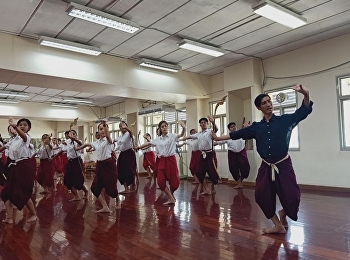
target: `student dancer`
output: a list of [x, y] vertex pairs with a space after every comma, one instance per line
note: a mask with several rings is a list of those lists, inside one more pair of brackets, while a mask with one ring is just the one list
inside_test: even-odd
[[131, 191], [129, 187], [130, 185], [134, 184], [136, 173], [137, 175], [136, 168], [137, 166], [136, 161], [136, 157], [135, 153], [133, 149], [134, 145], [133, 133], [128, 127], [127, 123], [125, 121], [121, 121], [119, 125], [122, 135], [118, 137], [117, 142], [117, 148], [120, 152], [117, 163], [118, 177], [119, 183], [125, 187], [124, 191], [121, 191], [120, 194], [130, 193]]
[[[53, 162], [55, 166], [56, 175], [61, 175], [64, 171], [64, 167], [61, 156], [57, 156]], [[60, 152], [61, 151], [61, 147], [59, 143], [60, 141], [61, 140], [55, 137], [52, 140], [52, 155], [54, 156]]]
[[[34, 157], [31, 157], [32, 152], [29, 146], [30, 142], [30, 137], [27, 132], [31, 129], [31, 122], [25, 118], [20, 119], [16, 125], [11, 117], [9, 120], [9, 125], [17, 131], [17, 136], [10, 142], [4, 146], [9, 150], [9, 159], [11, 162], [9, 165], [9, 171], [8, 178], [2, 191], [1, 196], [2, 199], [5, 203], [7, 214], [6, 219], [2, 222], [9, 224], [13, 224], [13, 205], [22, 210], [26, 205], [31, 215], [27, 220], [27, 222], [32, 222], [37, 220], [37, 217], [33, 202], [31, 199], [34, 183], [36, 171], [36, 161]], [[1, 148], [2, 151], [5, 148]]]
[[[190, 139], [187, 143], [191, 148], [191, 156], [189, 168], [195, 180], [192, 184], [198, 184], [200, 183], [196, 173], [197, 166], [201, 158], [202, 154], [200, 149], [199, 148], [198, 139]], [[193, 129], [190, 130], [190, 135], [193, 135], [197, 133], [197, 130]]]
[[87, 198], [88, 192], [84, 185], [83, 164], [82, 160], [80, 156], [80, 151], [75, 151], [75, 147], [83, 145], [81, 141], [76, 139], [77, 134], [75, 130], [71, 130], [69, 134], [69, 139], [65, 140], [66, 145], [63, 145], [61, 152], [53, 157], [54, 160], [56, 156], [59, 156], [62, 152], [67, 152], [68, 162], [65, 168], [64, 180], [63, 182], [67, 189], [72, 191], [74, 198], [69, 201], [77, 201], [81, 200], [77, 190], [83, 190], [85, 194], [83, 198]]
[[[259, 122], [255, 122], [250, 126], [230, 133], [229, 135], [218, 137], [213, 134], [214, 140], [226, 140], [231, 139], [235, 140], [240, 138], [247, 139], [256, 138], [257, 150], [262, 159], [256, 180], [255, 195], [255, 199], [267, 218], [272, 220], [275, 227], [263, 229], [263, 233], [285, 233], [288, 225], [286, 216], [295, 221], [297, 220], [300, 200], [300, 190], [296, 182], [296, 178], [288, 151], [291, 134], [293, 129], [298, 123], [306, 118], [312, 111], [313, 102], [309, 99], [309, 90], [301, 85], [297, 85], [292, 88], [298, 92], [304, 95], [303, 103], [294, 113], [277, 116], [273, 114], [273, 107], [271, 99], [267, 94], [261, 94], [256, 97], [254, 103], [257, 109], [263, 113], [263, 119]], [[276, 213], [276, 194], [278, 195], [283, 209], [279, 211], [279, 219]]]
[[[143, 150], [143, 156], [144, 154], [143, 163], [143, 168], [147, 171], [148, 175], [146, 178], [155, 178], [157, 177], [153, 176], [154, 169], [155, 171], [156, 156], [153, 150], [152, 151], [152, 147], [150, 147], [148, 148]], [[151, 141], [151, 135], [148, 133], [147, 133], [143, 136], [146, 141], [149, 142]]]
[[[228, 151], [228, 159], [229, 169], [232, 176], [237, 183], [237, 185], [233, 188], [238, 189], [244, 188], [243, 187], [242, 181], [249, 176], [250, 169], [250, 165], [248, 159], [247, 152], [245, 146], [245, 142], [242, 138], [237, 140], [228, 140], [216, 142], [219, 144], [223, 144], [227, 143]], [[234, 122], [230, 122], [227, 126], [230, 132], [233, 132], [237, 130], [236, 124]]]
[[43, 144], [40, 148], [36, 153], [37, 153], [40, 159], [40, 164], [38, 170], [37, 178], [37, 182], [44, 188], [44, 191], [40, 192], [42, 194], [49, 193], [52, 191], [49, 189], [53, 188], [54, 184], [54, 177], [55, 169], [52, 159], [51, 161], [52, 151], [52, 146], [50, 143], [50, 137], [47, 133], [42, 136], [42, 140]]
[[[181, 134], [170, 134], [168, 131], [168, 123], [165, 121], [160, 121], [158, 125], [160, 132], [161, 136], [157, 138], [138, 147], [138, 149], [142, 149], [151, 146], [155, 146], [158, 151], [158, 156], [159, 160], [157, 170], [157, 181], [160, 188], [168, 197], [168, 201], [162, 204], [166, 205], [170, 205], [175, 204], [175, 199], [173, 195], [178, 188], [180, 183], [179, 172], [175, 155], [176, 151], [176, 144], [179, 140], [179, 138], [183, 136], [185, 131], [185, 125], [182, 121], [178, 121], [182, 128]], [[167, 187], [166, 182], [168, 181], [170, 189]]]
[[[217, 170], [217, 163], [216, 154], [212, 147], [212, 143], [211, 134], [213, 131], [212, 129], [208, 129], [208, 118], [200, 118], [199, 123], [201, 128], [201, 132], [196, 133], [189, 136], [184, 137], [183, 140], [192, 139], [198, 139], [198, 144], [202, 154], [200, 160], [197, 165], [196, 174], [203, 188], [201, 195], [209, 195], [215, 192], [214, 184], [215, 185], [218, 183], [219, 177]], [[207, 187], [207, 184], [205, 178], [206, 173], [208, 173], [211, 183], [211, 189]], [[212, 117], [208, 117], [212, 123], [214, 120]]]
[[117, 170], [116, 161], [112, 155], [113, 150], [114, 152], [114, 143], [111, 138], [109, 133], [108, 126], [104, 121], [98, 125], [99, 135], [101, 137], [94, 142], [90, 144], [85, 144], [74, 149], [80, 150], [86, 147], [92, 148], [97, 154], [97, 161], [96, 165], [95, 176], [91, 188], [92, 193], [96, 196], [102, 205], [102, 209], [95, 212], [97, 213], [107, 213], [111, 212], [111, 211], [102, 192], [103, 188], [105, 190], [106, 194], [113, 198], [117, 198], [117, 208], [120, 208], [119, 202], [117, 186], [118, 176]]

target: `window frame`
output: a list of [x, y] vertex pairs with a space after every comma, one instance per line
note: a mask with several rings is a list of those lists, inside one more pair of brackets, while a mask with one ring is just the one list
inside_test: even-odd
[[[298, 100], [298, 95], [295, 91], [295, 97], [296, 101], [295, 102], [295, 106], [294, 106], [290, 104], [286, 105], [280, 104], [279, 107], [276, 108], [274, 105], [273, 110], [274, 111], [278, 109], [280, 111], [280, 115], [284, 115], [281, 113], [285, 111], [285, 109], [296, 107], [295, 108], [296, 111], [299, 107]], [[293, 129], [293, 132], [296, 128], [297, 132], [297, 136], [298, 146], [297, 148], [293, 147], [292, 148], [290, 147], [289, 146], [288, 151], [299, 151], [301, 150], [300, 135], [300, 129], [298, 125]], [[287, 86], [289, 87], [286, 87], [270, 90], [263, 92], [271, 97], [272, 100], [272, 96], [269, 95], [276, 92], [286, 91], [284, 90], [289, 90], [293, 87], [291, 86]]]
[[338, 116], [339, 134], [340, 150], [343, 151], [350, 151], [350, 145], [346, 147], [345, 139], [346, 141], [346, 134], [344, 122], [344, 107], [343, 105], [344, 101], [350, 101], [350, 94], [348, 95], [344, 95], [344, 97], [341, 93], [341, 80], [344, 79], [349, 78], [350, 80], [350, 74], [346, 74], [348, 75], [337, 76], [336, 79], [336, 84], [337, 100]]
[[[214, 108], [218, 102], [221, 102], [221, 100], [215, 100], [217, 101], [213, 101], [209, 102], [209, 108], [210, 114], [214, 117], [214, 121], [217, 126], [216, 119], [219, 119], [220, 124], [219, 128], [223, 130], [223, 132], [218, 134], [221, 136], [222, 134], [226, 134], [228, 133], [227, 124], [226, 126], [227, 120], [227, 110], [226, 101], [221, 105], [224, 106], [225, 106], [225, 113], [215, 115], [215, 118], [214, 115]], [[217, 152], [222, 152], [227, 151], [227, 144], [222, 144], [224, 145], [218, 145], [214, 146], [214, 150]], [[210, 127], [210, 123], [209, 121], [209, 125]]]

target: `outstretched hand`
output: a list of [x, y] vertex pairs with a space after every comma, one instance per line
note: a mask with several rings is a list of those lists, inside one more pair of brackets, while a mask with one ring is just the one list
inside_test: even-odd
[[207, 116], [209, 121], [212, 123], [214, 123], [214, 117], [210, 115]]
[[309, 94], [309, 90], [300, 84], [298, 85], [296, 85], [291, 88], [298, 92], [304, 95], [308, 95]]

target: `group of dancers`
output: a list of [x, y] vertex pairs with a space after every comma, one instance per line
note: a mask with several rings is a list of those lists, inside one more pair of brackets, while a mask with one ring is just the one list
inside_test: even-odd
[[[20, 210], [26, 205], [30, 213], [28, 223], [37, 220], [35, 209], [31, 198], [35, 178], [44, 189], [45, 193], [55, 189], [53, 180], [55, 171], [64, 171], [64, 184], [74, 195], [72, 201], [82, 200], [78, 191], [83, 190], [86, 199], [88, 191], [84, 184], [83, 163], [81, 156], [85, 148], [96, 153], [96, 167], [95, 174], [91, 187], [91, 192], [100, 202], [103, 207], [95, 212], [99, 213], [112, 212], [105, 198], [105, 194], [117, 200], [117, 207], [120, 207], [117, 185], [118, 180], [124, 188], [119, 194], [127, 194], [132, 192], [132, 186], [138, 182], [138, 176], [135, 151], [143, 150], [144, 156], [143, 166], [150, 176], [156, 178], [160, 190], [166, 194], [168, 200], [162, 204], [169, 206], [176, 204], [174, 193], [178, 188], [180, 183], [179, 172], [175, 155], [178, 141], [188, 141], [192, 151], [191, 160], [189, 168], [195, 179], [194, 184], [201, 184], [202, 190], [201, 195], [209, 195], [215, 192], [215, 186], [219, 181], [216, 155], [213, 145], [227, 143], [229, 169], [237, 184], [235, 188], [239, 189], [243, 188], [242, 181], [249, 176], [250, 168], [245, 147], [245, 139], [256, 139], [257, 150], [262, 159], [257, 178], [255, 194], [256, 201], [268, 219], [273, 221], [274, 227], [263, 230], [263, 233], [285, 233], [288, 225], [286, 217], [296, 220], [300, 201], [300, 192], [288, 152], [289, 141], [292, 129], [312, 111], [312, 103], [309, 99], [309, 91], [301, 85], [297, 85], [293, 89], [303, 94], [304, 98], [302, 106], [293, 113], [280, 116], [274, 115], [271, 99], [268, 95], [262, 94], [256, 97], [255, 105], [264, 115], [263, 120], [254, 123], [238, 130], [234, 122], [228, 123], [229, 135], [216, 137], [214, 118], [210, 116], [199, 119], [200, 132], [190, 129], [190, 135], [185, 136], [186, 128], [182, 121], [178, 122], [182, 129], [181, 134], [169, 133], [169, 125], [165, 120], [158, 123], [157, 137], [152, 140], [149, 134], [144, 135], [145, 141], [142, 145], [136, 146], [132, 131], [124, 120], [119, 125], [121, 134], [116, 141], [112, 140], [110, 136], [107, 123], [103, 120], [98, 126], [98, 139], [94, 142], [85, 144], [77, 138], [75, 130], [66, 131], [65, 138], [60, 145], [55, 137], [51, 142], [51, 137], [45, 133], [42, 137], [42, 145], [37, 151], [33, 151], [28, 133], [31, 128], [31, 123], [28, 119], [22, 118], [15, 124], [13, 119], [9, 119], [9, 131], [14, 137], [0, 148], [0, 152], [8, 149], [8, 156], [5, 163], [1, 157], [0, 169], [5, 179], [0, 183], [3, 187], [1, 194], [1, 200], [5, 203], [7, 214], [6, 219], [2, 221], [9, 224], [13, 223], [13, 205]], [[283, 209], [279, 211], [279, 218], [276, 214], [276, 194], [279, 196]], [[36, 161], [34, 155], [38, 155], [40, 159], [40, 166], [36, 175]], [[209, 121], [214, 125], [213, 129], [208, 129]], [[206, 175], [208, 175], [211, 185], [207, 183]], [[117, 160], [115, 149], [120, 152]]]

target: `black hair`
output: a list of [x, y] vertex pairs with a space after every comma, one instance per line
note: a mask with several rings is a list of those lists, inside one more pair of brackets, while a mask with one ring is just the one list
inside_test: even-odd
[[208, 123], [208, 119], [204, 117], [199, 119], [199, 123], [203, 120]]
[[123, 120], [121, 120], [121, 123], [123, 123], [127, 126], [128, 126], [127, 122]]
[[162, 135], [161, 126], [162, 124], [166, 124], [168, 127], [168, 123], [164, 120], [163, 120], [159, 122], [158, 126], [160, 135]]
[[65, 131], [64, 134], [67, 135], [71, 132], [69, 131]]
[[49, 136], [48, 134], [43, 134], [42, 137], [42, 139], [46, 137], [50, 137]]
[[95, 135], [100, 133], [97, 131], [96, 130]]
[[[100, 123], [97, 127], [97, 129], [99, 129], [100, 125], [104, 125], [103, 126], [108, 128], [108, 124], [104, 123]], [[98, 131], [94, 134], [99, 134], [99, 132]]]
[[260, 94], [255, 98], [254, 103], [256, 107], [260, 107], [261, 105], [261, 100], [265, 97], [269, 97], [269, 95], [267, 94]]
[[227, 126], [228, 130], [232, 125], [235, 125], [236, 127], [236, 123], [234, 122], [230, 122]]
[[17, 125], [18, 127], [21, 122], [26, 122], [27, 123], [29, 128], [28, 131], [28, 133], [31, 128], [31, 124], [30, 120], [26, 118], [21, 118], [23, 119], [18, 120]]
[[74, 132], [76, 134], [78, 133], [73, 129], [71, 130], [70, 131], [70, 132]]
[[61, 141], [61, 139], [59, 138], [56, 140]]
[[197, 131], [195, 129], [191, 129], [190, 131], [190, 135], [192, 131]]

